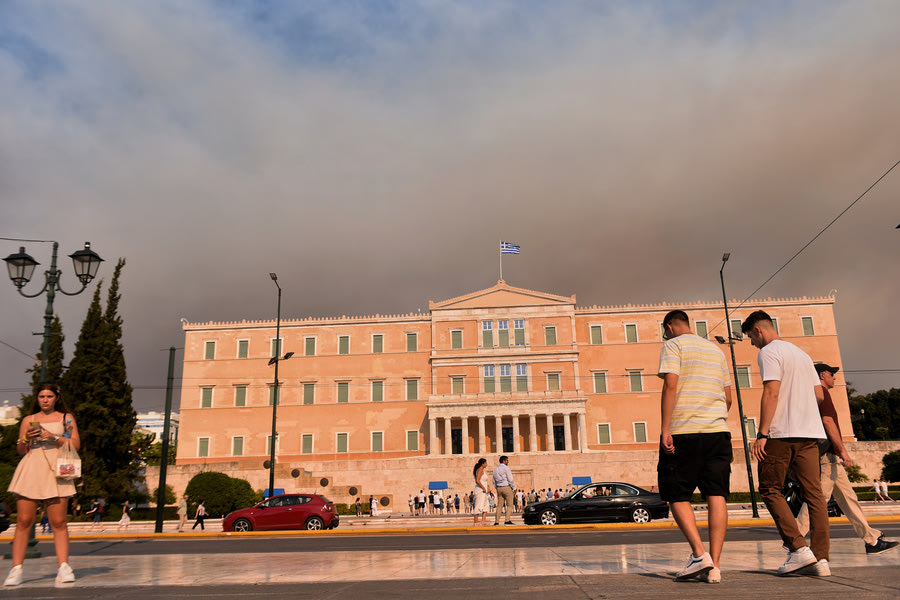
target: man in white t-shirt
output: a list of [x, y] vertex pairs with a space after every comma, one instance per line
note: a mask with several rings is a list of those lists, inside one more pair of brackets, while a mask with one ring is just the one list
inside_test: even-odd
[[[758, 433], [751, 452], [758, 463], [759, 491], [789, 552], [787, 560], [777, 571], [777, 575], [785, 575], [805, 569], [805, 573], [823, 576], [830, 576], [829, 557], [829, 527], [826, 502], [820, 484], [818, 441], [827, 438], [817, 406], [825, 397], [811, 358], [798, 347], [780, 338], [769, 315], [759, 310], [750, 314], [740, 328], [760, 350], [758, 360], [763, 386]], [[791, 470], [800, 485], [809, 509], [811, 545], [808, 545], [782, 492], [786, 476]]]

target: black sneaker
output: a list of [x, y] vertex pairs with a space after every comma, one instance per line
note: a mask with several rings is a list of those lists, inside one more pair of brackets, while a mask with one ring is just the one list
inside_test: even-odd
[[883, 540], [883, 535], [877, 539], [876, 544], [865, 544], [867, 554], [876, 554], [884, 552], [898, 546], [900, 542]]
[[513, 525], [513, 522], [511, 521], [507, 521], [503, 524], [508, 525]]

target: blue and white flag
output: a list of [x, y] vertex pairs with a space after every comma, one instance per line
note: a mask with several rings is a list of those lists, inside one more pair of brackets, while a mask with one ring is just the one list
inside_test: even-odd
[[518, 255], [520, 252], [520, 246], [512, 243], [506, 242], [501, 241], [500, 250], [502, 254], [514, 254]]

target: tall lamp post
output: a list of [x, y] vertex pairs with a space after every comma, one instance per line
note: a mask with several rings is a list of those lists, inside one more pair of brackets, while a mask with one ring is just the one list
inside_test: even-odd
[[278, 375], [279, 364], [280, 360], [286, 360], [292, 357], [294, 352], [288, 352], [282, 358], [280, 355], [282, 351], [280, 333], [280, 314], [282, 290], [278, 282], [276, 273], [270, 271], [269, 276], [275, 284], [277, 288], [277, 312], [275, 349], [268, 363], [270, 366], [274, 364], [274, 378], [272, 404], [272, 421], [269, 466], [269, 478], [268, 497], [272, 497], [274, 493], [275, 458], [276, 440], [277, 407], [280, 400], [280, 387]]
[[[26, 294], [22, 288], [30, 281], [36, 266], [40, 264], [25, 252], [25, 247], [20, 247], [19, 252], [8, 256], [4, 260], [7, 264], [9, 276], [21, 296], [33, 298], [46, 293], [47, 301], [45, 310], [40, 372], [39, 382], [45, 382], [47, 377], [48, 357], [52, 334], [53, 304], [57, 291], [65, 295], [72, 296], [80, 294], [97, 274], [102, 258], [90, 249], [90, 242], [85, 242], [84, 248], [69, 255], [73, 262], [75, 273], [81, 284], [81, 288], [73, 292], [67, 292], [60, 286], [61, 271], [57, 268], [58, 242], [53, 241], [50, 267], [45, 273], [45, 283], [41, 290], [33, 294]], [[33, 525], [26, 557], [37, 558], [41, 555], [34, 548], [35, 543]], [[30, 240], [29, 241], [43, 242], [46, 240]]]
[[720, 269], [720, 278], [723, 296], [723, 303], [726, 316], [725, 322], [728, 335], [728, 339], [735, 382], [735, 387], [741, 427], [741, 432], [748, 478], [753, 518], [759, 518], [754, 487], [755, 486], [751, 467], [749, 447], [747, 438], [745, 418], [742, 403], [740, 381], [739, 383], [733, 340], [734, 342], [734, 336], [731, 330], [731, 326], [727, 303], [727, 296], [725, 291], [723, 271], [726, 263], [730, 257], [730, 253], [724, 253], [722, 259], [722, 265]]

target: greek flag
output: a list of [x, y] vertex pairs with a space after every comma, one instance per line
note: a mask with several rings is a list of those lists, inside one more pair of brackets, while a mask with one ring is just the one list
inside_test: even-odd
[[518, 255], [520, 252], [520, 246], [512, 243], [506, 242], [501, 241], [500, 250], [502, 254], [514, 254]]

